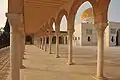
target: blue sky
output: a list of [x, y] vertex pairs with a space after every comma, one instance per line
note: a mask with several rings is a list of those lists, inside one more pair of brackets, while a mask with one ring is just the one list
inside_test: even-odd
[[[120, 0], [111, 0], [110, 6], [109, 7], [108, 16], [108, 20], [111, 21], [120, 22]], [[5, 12], [7, 12], [7, 8], [8, 0], [0, 0], [0, 27], [4, 27], [6, 21]], [[76, 15], [76, 19], [75, 22], [76, 24], [80, 22], [80, 16], [83, 11], [88, 8], [92, 6], [87, 2], [85, 2], [79, 9]], [[67, 21], [66, 23], [65, 17], [66, 16], [64, 16], [61, 22], [62, 24], [60, 25], [64, 27], [61, 27], [61, 30], [64, 30], [62, 29], [66, 30], [66, 28], [65, 28]]]

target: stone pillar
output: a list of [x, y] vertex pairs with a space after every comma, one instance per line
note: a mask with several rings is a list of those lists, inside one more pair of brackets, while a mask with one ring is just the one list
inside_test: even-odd
[[24, 60], [24, 56], [25, 48], [25, 35], [26, 34], [22, 35], [22, 42], [23, 40], [22, 45], [22, 52], [23, 50], [22, 54], [23, 53], [22, 57]]
[[42, 48], [42, 36], [40, 39], [41, 45], [41, 50]]
[[10, 29], [11, 27], [10, 32], [10, 80], [20, 80], [20, 69], [19, 71], [20, 67], [20, 56], [19, 47], [20, 47], [19, 43], [20, 43], [18, 39], [20, 39], [20, 33], [19, 33], [22, 28], [24, 28], [23, 23], [22, 19], [23, 21], [23, 15], [21, 14], [11, 13], [7, 13], [6, 15], [8, 19], [10, 24]]
[[64, 36], [64, 44], [66, 44], [66, 36]]
[[20, 57], [19, 59], [19, 54], [17, 54], [19, 50], [18, 51], [18, 47], [19, 43], [17, 39], [19, 38], [19, 36], [18, 31], [14, 28], [16, 27], [12, 27], [11, 29], [10, 40], [10, 66], [11, 64], [10, 71], [11, 71], [10, 76], [10, 80], [20, 80], [20, 73], [19, 69], [20, 69], [19, 65], [20, 65], [19, 61]]
[[21, 55], [19, 56], [20, 58], [20, 69], [24, 68], [23, 63], [24, 54], [25, 46], [24, 34], [20, 33], [19, 34], [18, 38], [19, 36], [18, 41], [19, 42], [18, 49], [19, 51], [17, 52]]
[[51, 52], [51, 47], [52, 39], [52, 35], [49, 35], [49, 54], [53, 54]]
[[59, 32], [56, 32], [56, 58], [59, 58]]
[[73, 49], [72, 38], [74, 30], [75, 29], [69, 29], [68, 32], [68, 64], [71, 65], [73, 64], [72, 60], [73, 56], [72, 58], [73, 54]]
[[37, 37], [37, 46], [39, 49], [39, 37]]
[[44, 48], [44, 37], [42, 37], [42, 44], [41, 47], [43, 51]]
[[47, 51], [47, 36], [45, 36], [44, 39], [45, 40], [44, 45], [44, 51]]
[[99, 23], [101, 24], [96, 24], [96, 27], [95, 25], [97, 32], [97, 41], [98, 39], [97, 46], [97, 74], [95, 78], [97, 79], [95, 80], [105, 80], [105, 78], [103, 74], [104, 68], [104, 33], [106, 26], [107, 28], [107, 23]]
[[41, 50], [41, 38], [39, 38], [39, 47]]

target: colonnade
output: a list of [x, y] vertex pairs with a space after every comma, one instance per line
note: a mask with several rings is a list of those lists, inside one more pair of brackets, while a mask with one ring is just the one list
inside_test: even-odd
[[[45, 36], [45, 35], [38, 37], [35, 38], [34, 45], [35, 45], [41, 49], [45, 51], [47, 51], [48, 50], [48, 53], [51, 54], [52, 38], [54, 36], [52, 34], [50, 35]], [[59, 36], [60, 36], [60, 33], [56, 35], [56, 58], [59, 58]], [[67, 36], [64, 35], [63, 39], [64, 41], [63, 41], [63, 44], [67, 44], [67, 39], [66, 38]], [[48, 44], [47, 44], [47, 37], [49, 39]], [[49, 45], [47, 46], [47, 45]], [[49, 48], [48, 47], [49, 47]], [[48, 49], [47, 49], [48, 48]]]
[[[60, 11], [58, 14], [56, 13], [59, 11], [56, 9], [52, 9], [53, 4], [49, 4], [49, 9], [54, 11], [51, 11], [47, 10], [46, 6], [42, 6], [41, 8], [41, 4], [45, 4], [50, 3], [49, 0], [41, 3], [37, 2], [40, 4], [38, 8], [37, 6], [37, 11], [35, 7], [35, 5], [29, 3], [33, 1], [29, 1], [17, 0], [19, 1], [13, 0], [9, 0], [8, 3], [8, 12], [6, 15], [9, 21], [11, 29], [10, 34], [10, 80], [20, 80], [20, 70], [23, 66], [22, 60], [23, 58], [25, 46], [25, 41], [24, 43], [25, 38], [25, 34], [28, 34], [37, 32], [37, 29], [44, 24], [46, 20], [49, 20], [50, 16], [55, 17], [55, 21], [53, 21], [57, 24], [55, 24], [56, 28], [56, 53], [55, 57], [57, 58], [61, 57], [59, 55], [59, 42], [60, 30], [59, 32], [60, 25], [60, 21], [63, 15], [64, 15], [67, 17], [68, 31], [67, 29], [68, 37], [68, 64], [71, 65], [73, 64], [73, 49], [72, 38], [74, 31], [74, 23], [75, 15], [78, 9], [78, 6], [82, 5], [83, 2], [88, 1], [88, 0], [80, 0], [68, 1], [70, 5], [65, 5], [64, 1], [61, 1], [59, 0], [55, 2], [53, 0], [54, 4], [63, 2], [62, 3], [64, 4], [58, 5], [54, 5], [55, 8], [57, 6]], [[97, 33], [98, 41], [97, 46], [98, 44], [97, 51], [97, 69], [96, 76], [93, 77], [97, 80], [104, 80], [105, 78], [103, 72], [104, 74], [104, 31], [107, 26], [107, 11], [110, 0], [105, 1], [103, 0], [89, 0], [91, 4], [93, 5], [93, 9], [95, 22], [95, 26]], [[41, 38], [38, 38], [35, 44], [38, 47], [45, 51], [47, 51], [46, 38], [49, 37], [49, 49], [48, 53], [51, 54], [51, 42], [52, 36], [51, 34], [49, 35], [41, 35]], [[29, 10], [32, 8], [35, 9], [34, 11], [36, 11], [33, 13], [39, 13], [46, 12], [46, 14], [32, 14], [33, 11]], [[37, 24], [34, 30], [27, 29], [30, 28], [34, 29], [34, 28], [35, 27], [30, 25], [34, 25]], [[44, 21], [39, 22], [41, 18], [46, 18], [42, 20]], [[47, 28], [45, 28], [43, 32], [44, 33]], [[40, 27], [40, 29], [44, 28], [45, 27]], [[31, 15], [27, 15], [28, 12]], [[46, 15], [50, 13], [50, 15], [46, 16]], [[101, 5], [105, 5], [103, 6], [101, 8]], [[43, 11], [41, 12], [36, 12], [38, 11]], [[35, 22], [34, 24], [34, 20], [37, 20]], [[35, 19], [39, 17], [39, 18], [40, 19]], [[56, 14], [56, 16], [52, 16]], [[32, 22], [33, 24], [29, 23]], [[36, 0], [35, 3], [37, 3]], [[37, 16], [39, 16], [38, 17], [34, 17]], [[31, 21], [28, 20], [31, 19]], [[26, 21], [26, 26], [25, 24]], [[64, 0], [66, 1], [68, 0]], [[47, 17], [44, 17], [45, 16]], [[41, 31], [42, 33], [42, 30]]]
[[[10, 20], [11, 24], [12, 28], [11, 26], [10, 38], [11, 36], [10, 45], [10, 52], [11, 56], [10, 54], [11, 71], [10, 76], [11, 74], [10, 78], [11, 76], [10, 80], [19, 80], [20, 78], [20, 70], [23, 66], [22, 67], [22, 62], [25, 46], [25, 41], [24, 43], [25, 36], [21, 29], [20, 27], [20, 29], [15, 27], [17, 25], [13, 25], [19, 22], [11, 22]], [[107, 26], [107, 23], [99, 23], [101, 24], [96, 24], [96, 28], [98, 39], [97, 57], [97, 75], [94, 77], [98, 80], [104, 80], [104, 74], [103, 76], [104, 66], [104, 31]], [[68, 29], [68, 56], [68, 64], [71, 65], [73, 64], [72, 60], [73, 56], [73, 51], [72, 38], [74, 31], [74, 29]], [[37, 39], [37, 43], [36, 44], [37, 46], [45, 51], [47, 51], [47, 37], [49, 37], [49, 49], [48, 53], [51, 54], [51, 43], [52, 35], [47, 35], [49, 36], [42, 36], [41, 38]], [[59, 55], [59, 36], [60, 32], [56, 33], [56, 58], [57, 58], [61, 57]], [[12, 16], [19, 16], [16, 14], [12, 14], [8, 15], [11, 20], [10, 16], [11, 17]], [[19, 23], [20, 24], [16, 24], [19, 26], [23, 25]], [[17, 19], [17, 17], [14, 17], [14, 19]]]
[[[104, 74], [103, 70], [104, 72], [104, 31], [107, 26], [107, 23], [99, 23], [101, 24], [96, 24], [95, 26], [97, 33], [98, 41], [97, 45], [98, 43], [97, 54], [97, 75], [93, 77], [96, 79], [100, 80], [104, 80], [103, 72]], [[73, 64], [72, 59], [73, 61], [72, 57], [73, 59], [73, 48], [72, 39], [74, 31], [74, 29], [68, 29], [68, 64], [71, 65]], [[57, 58], [61, 57], [59, 55], [59, 37], [60, 33], [56, 33], [56, 58]], [[41, 46], [45, 46], [44, 51], [46, 51], [46, 39], [48, 37], [45, 36], [43, 37], [39, 38], [43, 40], [41, 41], [40, 42]], [[49, 37], [49, 46], [48, 53], [51, 54], [51, 41], [52, 35], [47, 36]], [[64, 41], [66, 42], [65, 38]], [[43, 43], [44, 41], [45, 43]]]

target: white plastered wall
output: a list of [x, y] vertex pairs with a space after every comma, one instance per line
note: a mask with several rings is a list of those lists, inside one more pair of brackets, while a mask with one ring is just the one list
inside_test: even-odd
[[[97, 44], [97, 40], [96, 31], [94, 27], [94, 24], [88, 23], [83, 23], [81, 24], [82, 28], [82, 32], [81, 39], [82, 37], [81, 44], [82, 42], [81, 46], [96, 46]], [[92, 30], [92, 34], [87, 34], [86, 31], [87, 29], [91, 29]], [[92, 40], [88, 41], [88, 37], [92, 38], [90, 39]]]

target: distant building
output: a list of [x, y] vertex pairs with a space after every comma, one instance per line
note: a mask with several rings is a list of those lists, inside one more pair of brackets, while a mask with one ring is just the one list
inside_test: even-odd
[[[73, 38], [73, 43], [74, 45], [87, 46], [96, 46], [97, 44], [97, 38], [96, 31], [94, 25], [94, 20], [92, 8], [88, 8], [88, 9], [84, 11], [82, 15], [79, 17], [81, 17], [81, 21], [80, 24], [75, 25], [75, 30]], [[120, 46], [120, 22], [109, 22], [109, 23], [105, 31], [105, 33], [104, 37], [105, 41], [104, 41], [106, 46]]]

